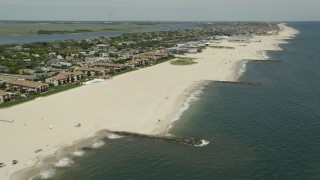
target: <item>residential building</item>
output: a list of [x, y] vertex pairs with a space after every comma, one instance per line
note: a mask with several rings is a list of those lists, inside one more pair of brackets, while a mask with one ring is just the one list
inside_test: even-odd
[[52, 77], [46, 79], [46, 83], [51, 84], [55, 85], [53, 86], [58, 86], [73, 83], [78, 82], [84, 79], [84, 74], [82, 72], [78, 71], [76, 72], [65, 72]]
[[100, 67], [110, 70], [112, 72], [116, 71], [118, 72], [122, 70], [126, 69], [126, 66], [122, 64], [114, 64], [106, 63], [98, 62], [100, 63], [96, 63], [95, 62], [94, 67]]
[[9, 92], [5, 92], [1, 90], [0, 91], [0, 104], [7, 102], [13, 101], [15, 99], [16, 95], [17, 94]]
[[23, 62], [23, 66], [27, 68], [31, 68], [32, 66], [31, 59], [25, 59], [21, 62]]
[[49, 87], [49, 85], [44, 83], [39, 82], [29, 81], [18, 79], [14, 79], [16, 80], [10, 80], [6, 82], [6, 87], [12, 91], [19, 91], [25, 93], [40, 93], [48, 91]]
[[8, 67], [0, 65], [0, 73], [8, 73], [9, 71]]
[[105, 75], [105, 74], [110, 72], [110, 71], [104, 68], [98, 67], [99, 68], [93, 67], [80, 67], [78, 68], [77, 69], [76, 67], [75, 72], [81, 72], [86, 75], [91, 76], [100, 76]]
[[17, 73], [22, 74], [32, 74], [35, 72], [31, 69], [21, 69], [17, 71], [19, 72]]

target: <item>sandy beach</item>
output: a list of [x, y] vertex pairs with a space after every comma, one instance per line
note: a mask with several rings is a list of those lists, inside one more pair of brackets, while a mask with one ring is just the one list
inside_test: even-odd
[[[246, 60], [267, 60], [266, 51], [275, 50], [281, 50], [278, 45], [295, 36], [298, 32], [294, 29], [281, 24], [282, 31], [277, 35], [267, 36], [257, 36], [253, 38], [251, 43], [236, 43], [224, 41], [218, 45], [233, 47], [235, 49], [221, 49], [209, 47], [201, 53], [186, 55], [189, 57], [196, 58], [197, 64], [185, 66], [175, 66], [167, 62], [121, 75], [97, 84], [84, 86], [68, 91], [36, 100], [6, 109], [0, 109], [0, 120], [14, 121], [11, 123], [0, 122], [0, 162], [6, 163], [6, 167], [0, 169], [0, 179], [10, 179], [13, 173], [27, 167], [32, 167], [39, 159], [52, 154], [61, 148], [69, 146], [82, 139], [93, 137], [96, 132], [105, 129], [127, 131], [148, 134], [161, 134], [165, 133], [175, 115], [192, 92], [204, 85], [207, 80], [236, 81], [243, 70]], [[15, 165], [10, 164], [13, 159], [20, 161]], [[81, 127], [74, 127], [80, 123]]]

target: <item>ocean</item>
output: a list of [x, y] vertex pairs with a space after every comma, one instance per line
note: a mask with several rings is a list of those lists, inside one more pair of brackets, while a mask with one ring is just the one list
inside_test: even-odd
[[260, 82], [263, 86], [251, 86], [231, 84], [221, 84], [211, 83], [192, 95], [184, 106], [184, 110], [174, 123], [169, 133], [175, 136], [204, 139], [210, 142], [207, 146], [197, 147], [157, 140], [128, 137], [121, 138], [113, 137], [105, 140], [103, 144], [98, 142], [96, 147], [102, 145], [101, 147], [77, 153], [80, 157], [76, 157], [71, 160], [65, 157], [60, 159], [55, 169], [42, 169], [42, 178], [49, 178], [54, 173], [53, 180], [71, 180], [144, 179], [235, 179], [320, 179], [320, 55], [319, 51], [320, 43], [320, 22], [292, 22], [287, 24], [297, 29], [301, 32], [297, 37], [287, 41], [290, 43], [279, 45], [284, 51], [274, 51], [266, 52], [270, 59], [283, 61], [279, 63], [247, 62], [246, 69], [238, 81], [247, 81]]

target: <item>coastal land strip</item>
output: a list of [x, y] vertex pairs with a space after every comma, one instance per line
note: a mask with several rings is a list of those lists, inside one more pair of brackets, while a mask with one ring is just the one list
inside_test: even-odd
[[0, 33], [0, 37], [11, 36], [27, 36], [38, 35], [61, 34], [83, 33], [98, 32], [121, 31], [127, 31], [143, 29], [159, 28], [166, 27], [162, 24], [131, 24], [127, 25], [117, 24], [80, 24], [82, 23], [77, 24], [63, 23], [65, 24], [59, 23], [61, 24], [53, 23], [0, 23], [0, 27], [1, 31]]
[[[0, 179], [18, 179], [27, 176], [27, 170], [39, 165], [40, 160], [55, 154], [59, 150], [66, 148], [81, 140], [90, 139], [96, 139], [96, 132], [108, 129], [112, 131], [125, 131], [151, 135], [166, 135], [177, 113], [191, 94], [211, 81], [236, 81], [239, 76], [239, 64], [248, 59], [267, 60], [266, 51], [281, 50], [278, 45], [295, 36], [298, 32], [294, 29], [280, 24], [282, 30], [278, 35], [264, 36], [255, 36], [252, 42], [242, 46], [237, 43], [225, 41], [220, 45], [233, 48], [207, 48], [202, 53], [185, 55], [189, 58], [194, 58], [197, 63], [189, 66], [174, 66], [168, 62], [124, 74], [107, 81], [92, 85], [84, 86], [71, 90], [5, 109], [0, 109], [0, 119], [9, 119], [15, 121], [11, 123], [0, 123], [0, 139], [1, 147], [0, 159], [8, 165], [0, 170]], [[15, 165], [9, 163], [16, 158], [20, 162]], [[32, 174], [41, 172], [33, 170]]]

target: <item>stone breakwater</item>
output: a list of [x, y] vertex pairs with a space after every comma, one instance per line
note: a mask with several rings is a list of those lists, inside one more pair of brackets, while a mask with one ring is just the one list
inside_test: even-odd
[[274, 62], [279, 63], [283, 61], [279, 60], [252, 60], [250, 61], [257, 62], [266, 62], [266, 63], [270, 62]]
[[211, 81], [215, 83], [230, 84], [237, 84], [242, 85], [257, 86], [261, 86], [261, 83], [257, 82], [243, 82], [229, 81]]
[[166, 141], [180, 143], [195, 146], [200, 146], [203, 144], [203, 140], [196, 139], [192, 138], [183, 138], [179, 137], [163, 136], [149, 135], [136, 133], [121, 131], [109, 131], [112, 133], [121, 136], [130, 136], [134, 137], [147, 138], [159, 140], [164, 140]]

